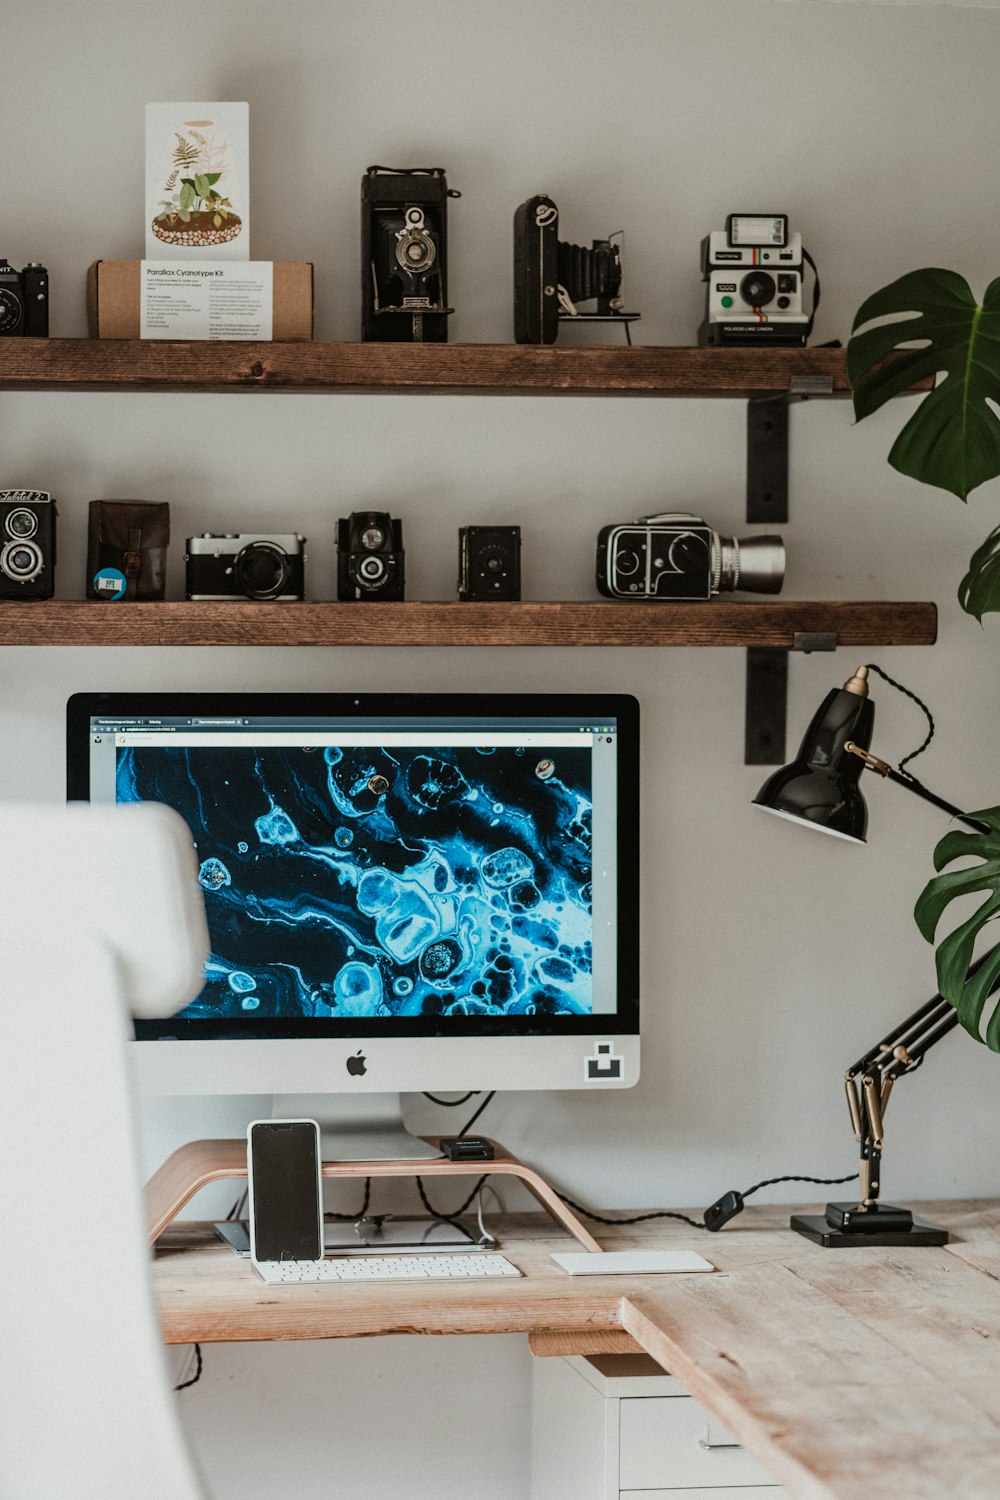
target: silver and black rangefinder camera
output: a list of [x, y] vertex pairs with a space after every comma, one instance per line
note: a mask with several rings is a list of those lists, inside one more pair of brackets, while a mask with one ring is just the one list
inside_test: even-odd
[[676, 601], [706, 600], [722, 592], [743, 591], [772, 594], [782, 590], [785, 560], [783, 539], [772, 535], [739, 540], [720, 536], [700, 518], [688, 513], [669, 513], [640, 519], [636, 523], [605, 526], [599, 534], [597, 549], [597, 587], [601, 594], [610, 598]]
[[235, 599], [298, 601], [304, 600], [305, 538], [299, 534], [218, 534], [206, 533], [186, 541], [186, 596], [189, 600], [220, 601]]
[[819, 287], [814, 283], [812, 311], [805, 313], [803, 302], [804, 261], [808, 259], [798, 232], [789, 232], [786, 214], [729, 214], [725, 230], [713, 231], [702, 243], [702, 269], [707, 288], [706, 318], [699, 331], [699, 343], [704, 346], [748, 346], [764, 344], [785, 347], [804, 347], [811, 331]]

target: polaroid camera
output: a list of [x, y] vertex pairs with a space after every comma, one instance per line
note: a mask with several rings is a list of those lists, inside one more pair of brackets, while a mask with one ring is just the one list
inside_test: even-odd
[[817, 280], [814, 288], [812, 310], [807, 314], [803, 307], [804, 261], [812, 263], [797, 231], [789, 234], [787, 215], [728, 215], [725, 230], [713, 231], [702, 243], [702, 278], [708, 283], [706, 317], [698, 333], [701, 346], [804, 346], [810, 333], [819, 295]]

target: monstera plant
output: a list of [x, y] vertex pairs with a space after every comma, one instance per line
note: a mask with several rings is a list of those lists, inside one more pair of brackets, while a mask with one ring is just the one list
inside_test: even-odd
[[[889, 461], [899, 472], [949, 491], [965, 502], [972, 490], [1000, 474], [1000, 281], [991, 282], [980, 305], [963, 277], [943, 269], [924, 269], [907, 274], [869, 297], [857, 312], [847, 350], [847, 370], [858, 420], [865, 418], [894, 396], [927, 379], [937, 381], [907, 420], [890, 451]], [[1000, 917], [1000, 811], [999, 807], [971, 814], [983, 831], [949, 831], [933, 853], [937, 875], [929, 881], [916, 903], [915, 918], [922, 935], [932, 943], [950, 902], [982, 893], [983, 899], [936, 947], [938, 986], [969, 1034], [1000, 1053], [1000, 1005], [990, 992], [1000, 977], [1000, 944], [974, 963], [974, 945], [989, 923]], [[981, 621], [984, 613], [1000, 611], [1000, 525], [974, 554], [958, 590], [961, 607]]]
[[[957, 1010], [960, 1023], [971, 1035], [1000, 1053], [1000, 1004], [989, 996], [1000, 975], [1000, 943], [973, 968], [975, 940], [1000, 913], [1000, 806], [970, 815], [986, 827], [984, 832], [951, 831], [938, 843], [933, 856], [938, 875], [928, 882], [916, 903], [915, 918], [923, 936], [931, 943], [945, 910], [954, 899], [983, 894], [981, 904], [938, 944], [936, 959], [939, 991]], [[944, 867], [972, 856], [979, 863], [949, 871]]]
[[[890, 450], [889, 461], [900, 473], [947, 490], [965, 502], [971, 491], [1000, 473], [1000, 278], [991, 282], [980, 305], [965, 280], [954, 272], [933, 268], [911, 272], [870, 296], [857, 312], [847, 350], [847, 375], [853, 390], [855, 414], [860, 421], [921, 380], [941, 377], [912, 413]], [[984, 613], [1000, 611], [1000, 525], [973, 556], [959, 587], [961, 607], [981, 620]]]

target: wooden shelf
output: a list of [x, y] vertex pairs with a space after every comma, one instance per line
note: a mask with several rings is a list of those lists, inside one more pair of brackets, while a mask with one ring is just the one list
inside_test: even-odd
[[755, 395], [786, 393], [801, 380], [820, 382], [815, 394], [848, 396], [843, 349], [709, 349], [682, 347], [572, 346], [569, 342], [558, 347], [458, 344], [176, 342], [18, 338], [0, 340], [0, 389], [23, 390], [301, 391], [359, 393], [542, 394], [748, 398]]
[[429, 646], [748, 647], [795, 648], [797, 635], [834, 635], [839, 646], [930, 645], [936, 640], [937, 610], [932, 602], [713, 602], [674, 605], [583, 602], [507, 603], [411, 602], [374, 605], [329, 603], [273, 604], [238, 601], [222, 603], [164, 602], [111, 605], [99, 602], [42, 601], [0, 603], [0, 646]]

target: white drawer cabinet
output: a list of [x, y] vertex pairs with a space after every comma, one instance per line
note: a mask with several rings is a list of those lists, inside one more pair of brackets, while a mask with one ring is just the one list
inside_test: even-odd
[[532, 1500], [769, 1500], [784, 1493], [761, 1465], [737, 1446], [700, 1405], [646, 1356], [610, 1355], [604, 1356], [535, 1359], [533, 1366], [532, 1441]]

